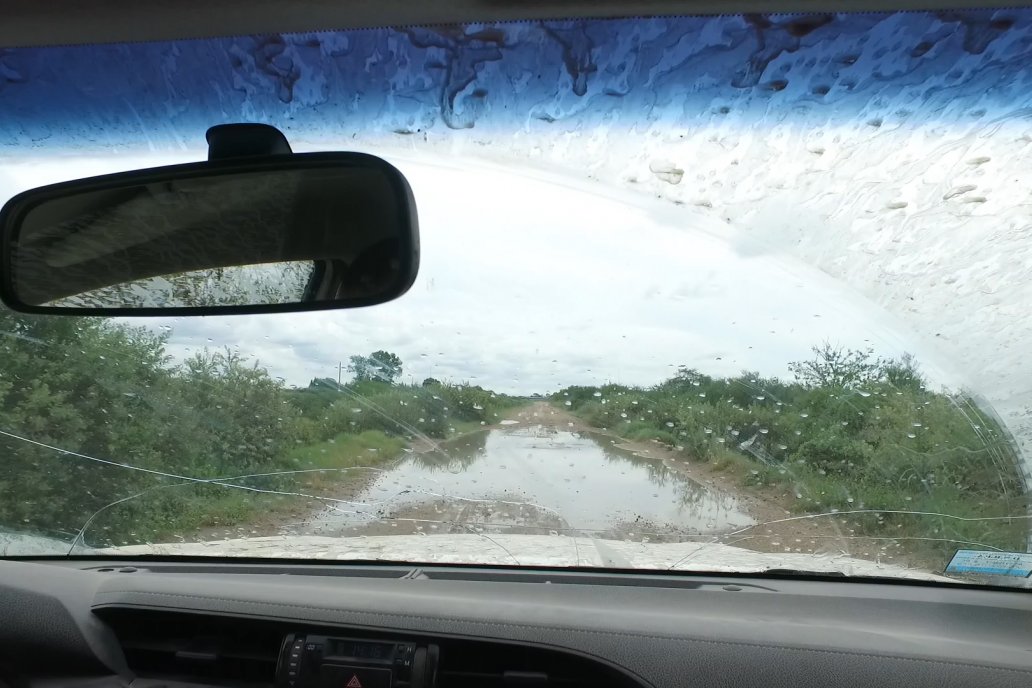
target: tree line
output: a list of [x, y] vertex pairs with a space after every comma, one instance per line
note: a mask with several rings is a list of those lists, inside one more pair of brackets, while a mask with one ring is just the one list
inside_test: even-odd
[[[856, 350], [825, 344], [813, 348], [813, 358], [791, 363], [792, 380], [783, 380], [748, 371], [721, 379], [682, 366], [672, 378], [650, 388], [615, 385], [567, 387], [552, 398], [593, 425], [635, 440], [653, 440], [664, 443], [691, 460], [713, 463], [717, 468], [738, 472], [744, 484], [784, 493], [797, 513], [869, 512], [852, 517], [858, 533], [878, 537], [893, 537], [940, 557], [947, 557], [959, 546], [981, 545], [1023, 551], [1027, 532], [1027, 500], [1019, 455], [1006, 430], [967, 393], [931, 389], [912, 356], [884, 359], [867, 350]], [[920, 514], [942, 514], [959, 518], [924, 516]]]
[[402, 363], [396, 355], [383, 351], [351, 358], [354, 379], [344, 386], [315, 379], [307, 388], [293, 389], [270, 375], [266, 368], [231, 349], [201, 351], [176, 363], [166, 350], [170, 334], [96, 318], [38, 317], [0, 311], [0, 493], [0, 529], [74, 539], [92, 514], [88, 545], [119, 544], [185, 536], [198, 528], [242, 521], [269, 494], [297, 491], [297, 481], [265, 475], [302, 468], [301, 449], [342, 436], [369, 432], [406, 439], [420, 435], [443, 439], [459, 424], [489, 423], [509, 399], [469, 384], [399, 385]]

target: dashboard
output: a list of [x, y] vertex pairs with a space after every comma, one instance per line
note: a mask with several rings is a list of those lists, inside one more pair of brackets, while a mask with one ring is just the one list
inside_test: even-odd
[[363, 688], [581, 687], [670, 688], [689, 686], [1027, 686], [1032, 684], [1032, 597], [1027, 592], [954, 586], [736, 576], [662, 575], [467, 567], [414, 567], [209, 562], [52, 560], [0, 562], [0, 680], [11, 686], [249, 686]]

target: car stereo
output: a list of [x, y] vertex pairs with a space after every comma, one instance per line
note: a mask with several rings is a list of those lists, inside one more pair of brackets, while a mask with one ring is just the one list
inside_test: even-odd
[[438, 645], [407, 641], [336, 637], [302, 634], [288, 634], [281, 647], [277, 668], [277, 685], [283, 688], [434, 688], [436, 677], [439, 653]]

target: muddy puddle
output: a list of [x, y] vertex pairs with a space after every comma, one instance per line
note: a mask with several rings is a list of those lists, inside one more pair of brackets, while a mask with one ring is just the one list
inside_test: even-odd
[[382, 473], [355, 500], [355, 505], [322, 509], [298, 529], [304, 534], [335, 535], [486, 532], [507, 533], [555, 533], [602, 537], [637, 538], [665, 541], [725, 532], [754, 523], [733, 497], [699, 484], [674, 471], [658, 459], [643, 457], [619, 448], [606, 436], [564, 431], [545, 426], [513, 426], [472, 434], [439, 446], [438, 450], [410, 455]]

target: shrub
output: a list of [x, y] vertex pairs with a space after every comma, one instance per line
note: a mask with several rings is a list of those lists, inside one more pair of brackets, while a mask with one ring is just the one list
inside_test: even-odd
[[569, 387], [552, 396], [590, 424], [635, 440], [661, 440], [682, 449], [689, 457], [739, 472], [747, 485], [762, 486], [789, 482], [798, 496], [790, 508], [811, 513], [862, 508], [950, 514], [973, 520], [939, 519], [920, 515], [876, 514], [855, 519], [858, 533], [892, 537], [920, 537], [924, 551], [942, 555], [957, 541], [1007, 548], [1022, 547], [1028, 526], [1024, 490], [1017, 450], [1000, 424], [968, 395], [929, 391], [912, 357], [886, 361], [868, 352], [851, 352], [826, 345], [815, 349], [817, 359], [794, 366], [800, 378], [789, 383], [748, 372], [729, 378], [714, 378], [683, 367], [674, 377], [648, 389], [617, 385]]

